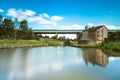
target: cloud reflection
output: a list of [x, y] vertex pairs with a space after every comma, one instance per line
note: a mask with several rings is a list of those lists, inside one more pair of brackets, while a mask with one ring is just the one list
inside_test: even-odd
[[109, 61], [114, 61], [120, 59], [120, 57], [109, 57]]

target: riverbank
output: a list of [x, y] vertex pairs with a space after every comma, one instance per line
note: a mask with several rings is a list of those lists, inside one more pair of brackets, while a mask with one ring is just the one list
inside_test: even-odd
[[89, 48], [98, 48], [102, 45], [100, 44], [73, 44], [70, 46], [75, 47]]
[[110, 42], [102, 43], [101, 45], [101, 49], [106, 49], [116, 51], [120, 51], [120, 41], [116, 41], [114, 42]]
[[106, 55], [111, 56], [118, 56], [116, 57], [120, 56], [120, 42], [118, 41], [116, 42], [109, 42], [97, 44], [75, 44], [71, 45], [74, 47], [87, 48], [98, 48], [102, 50]]
[[[49, 39], [45, 38], [41, 38], [40, 40], [14, 40], [6, 39], [0, 40], [0, 46], [1, 50], [3, 48], [12, 48], [27, 47], [34, 47], [49, 46], [58, 46], [63, 44], [65, 43], [63, 43], [59, 40], [55, 39], [51, 39], [47, 38]], [[75, 43], [75, 42], [70, 45], [70, 46], [75, 47], [90, 48], [99, 48], [103, 50], [109, 50], [116, 51], [120, 51], [120, 42], [118, 41], [116, 42], [109, 42], [97, 44], [79, 44]]]
[[54, 45], [52, 46], [60, 45], [60, 41], [59, 40], [51, 39], [48, 40], [48, 39], [32, 40], [15, 40], [3, 39], [5, 40], [0, 40], [0, 49], [12, 48], [16, 48], [27, 47], [36, 47], [47, 46]]
[[105, 52], [105, 54], [107, 54], [109, 56], [118, 56], [116, 57], [120, 56], [120, 41], [116, 41], [114, 42], [110, 42], [102, 43], [100, 47], [103, 52]]
[[[0, 49], [10, 48], [14, 48], [29, 47], [35, 47], [50, 46], [64, 46], [64, 42], [59, 41], [61, 40], [54, 39], [42, 38], [39, 40], [12, 40], [6, 39], [0, 40]], [[98, 48], [102, 45], [100, 44], [86, 44], [82, 45], [75, 43], [70, 44], [72, 45], [68, 45], [74, 47], [89, 48]]]

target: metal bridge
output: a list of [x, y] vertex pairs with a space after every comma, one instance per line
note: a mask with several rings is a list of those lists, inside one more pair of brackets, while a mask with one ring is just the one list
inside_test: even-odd
[[[32, 31], [36, 34], [77, 34], [83, 31], [84, 30], [73, 30], [75, 29], [71, 30], [63, 30], [51, 29], [37, 29]], [[109, 32], [113, 32], [120, 31], [119, 29], [117, 30], [108, 30]]]

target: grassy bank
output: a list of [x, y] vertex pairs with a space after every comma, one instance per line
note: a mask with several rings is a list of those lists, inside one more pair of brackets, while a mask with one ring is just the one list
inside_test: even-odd
[[110, 42], [102, 43], [100, 47], [103, 51], [103, 52], [109, 56], [118, 56], [116, 57], [120, 56], [120, 41], [116, 41], [114, 42]]
[[75, 47], [79, 47], [92, 48], [98, 48], [102, 45], [100, 44], [79, 44], [75, 43], [77, 44], [73, 44], [71, 45]]
[[120, 51], [120, 41], [115, 41], [117, 42], [108, 42], [96, 44], [79, 44], [75, 43], [71, 45], [73, 46], [78, 47], [90, 47], [101, 48], [103, 50], [109, 50], [116, 51]]
[[102, 49], [105, 50], [103, 49], [115, 51], [120, 51], [120, 41], [115, 41], [117, 42], [110, 42], [102, 43], [101, 45], [101, 49]]
[[0, 48], [11, 48], [24, 47], [32, 47], [43, 46], [56, 45], [57, 45], [61, 42], [59, 40], [51, 39], [47, 39], [33, 40], [15, 40], [3, 39], [5, 40], [0, 40]]
[[111, 56], [118, 56], [116, 57], [120, 56], [120, 41], [115, 41], [117, 42], [109, 42], [98, 44], [74, 44], [76, 43], [72, 44], [72, 46], [77, 47], [90, 48], [100, 48], [106, 55]]

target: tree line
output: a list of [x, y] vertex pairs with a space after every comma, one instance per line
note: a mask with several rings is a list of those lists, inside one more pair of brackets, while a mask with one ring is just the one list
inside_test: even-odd
[[32, 28], [29, 28], [28, 26], [28, 22], [25, 20], [23, 20], [19, 22], [17, 18], [16, 17], [14, 21], [10, 20], [12, 19], [6, 18], [3, 19], [3, 16], [0, 15], [0, 39], [22, 39], [27, 40], [34, 39], [38, 39], [38, 36], [37, 35], [33, 33]]
[[108, 33], [108, 37], [109, 41], [120, 41], [120, 31], [115, 31], [117, 32], [110, 32]]

